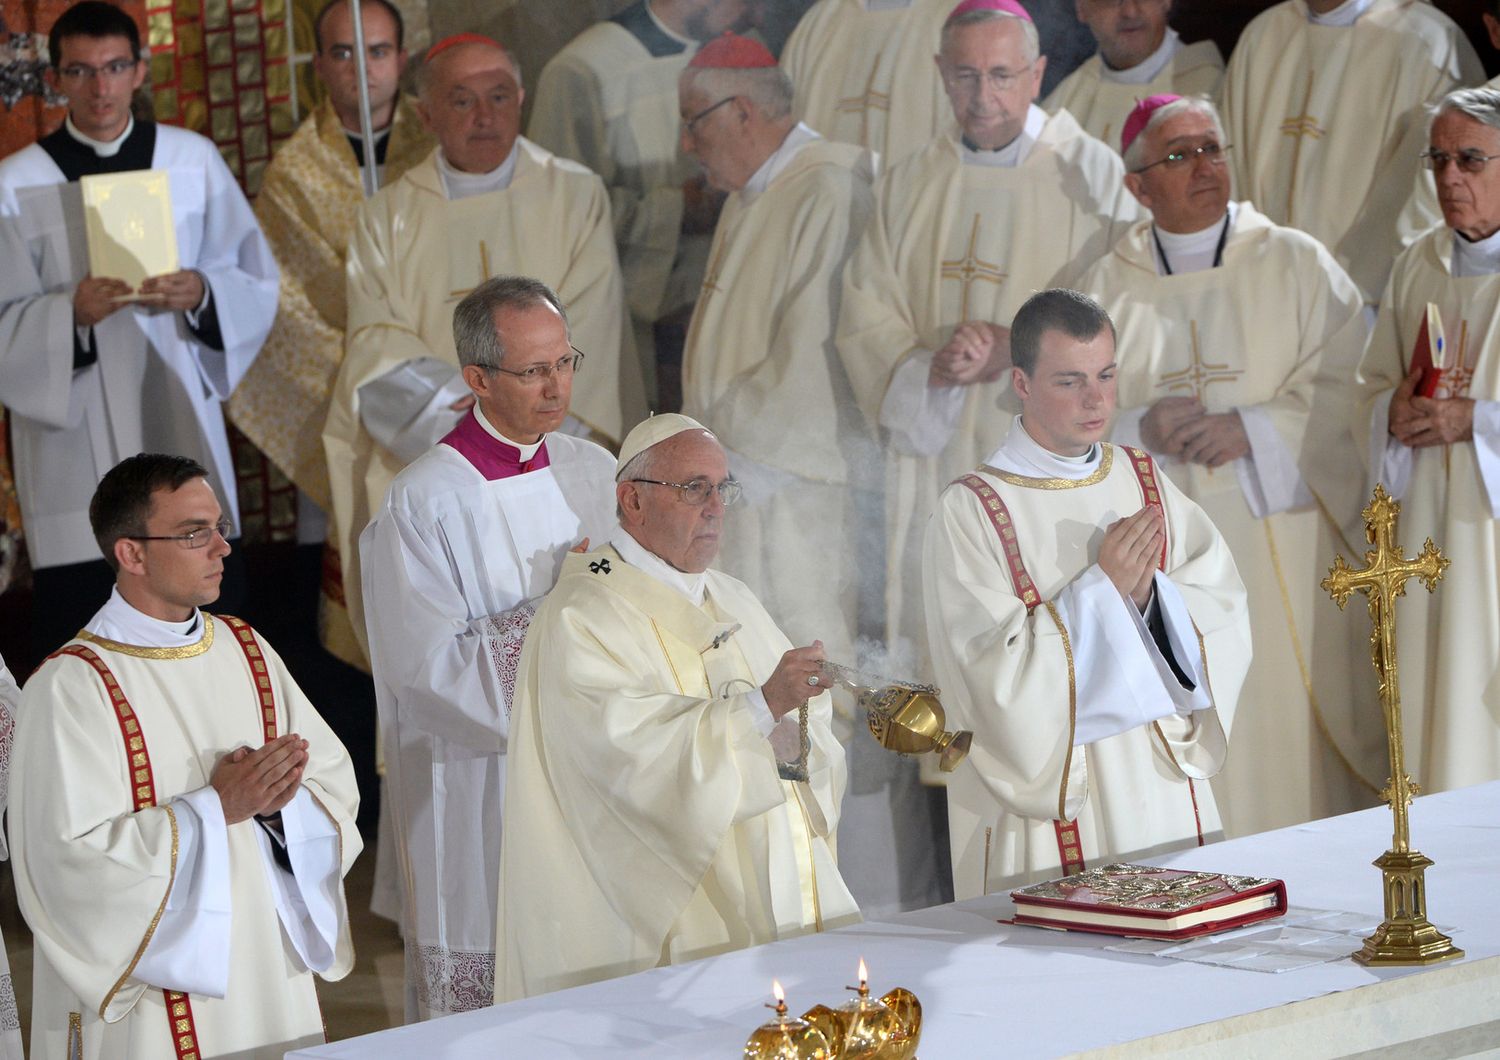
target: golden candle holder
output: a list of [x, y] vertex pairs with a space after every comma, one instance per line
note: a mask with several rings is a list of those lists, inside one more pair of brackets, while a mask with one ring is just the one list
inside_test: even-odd
[[774, 1005], [766, 1005], [775, 1012], [775, 1019], [759, 1027], [747, 1040], [744, 1051], [744, 1060], [833, 1060], [834, 1055], [824, 1034], [804, 1018], [788, 1018], [788, 1010], [780, 983], [773, 980]]
[[854, 694], [860, 708], [866, 712], [869, 731], [882, 747], [901, 755], [933, 753], [938, 755], [940, 772], [952, 772], [968, 753], [973, 733], [966, 731], [950, 732], [945, 730], [946, 718], [939, 699], [940, 689], [934, 686], [875, 677], [826, 660], [823, 664], [823, 675]]
[[856, 997], [836, 1008], [819, 1004], [804, 1014], [804, 1019], [821, 1031], [829, 1043], [833, 1060], [915, 1060], [921, 1032], [922, 1012], [919, 1000], [908, 990], [897, 987], [877, 999], [870, 996], [867, 967], [862, 959], [859, 966], [859, 986], [846, 988], [856, 992]]
[[1406, 581], [1418, 577], [1432, 593], [1450, 563], [1428, 537], [1418, 557], [1408, 560], [1395, 540], [1395, 525], [1402, 506], [1378, 484], [1371, 502], [1363, 511], [1367, 541], [1375, 547], [1366, 551], [1364, 568], [1351, 568], [1340, 554], [1321, 585], [1342, 610], [1355, 590], [1366, 594], [1372, 623], [1372, 659], [1380, 680], [1379, 688], [1387, 736], [1391, 776], [1381, 796], [1392, 808], [1394, 823], [1392, 848], [1372, 863], [1383, 871], [1385, 920], [1352, 958], [1366, 965], [1424, 965], [1464, 956], [1462, 952], [1426, 918], [1424, 870], [1435, 863], [1410, 847], [1408, 808], [1420, 788], [1405, 771], [1402, 722], [1395, 634], [1394, 599], [1405, 594]]

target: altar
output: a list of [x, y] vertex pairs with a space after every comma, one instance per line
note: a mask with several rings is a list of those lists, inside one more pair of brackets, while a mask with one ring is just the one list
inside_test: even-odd
[[[1004, 924], [1015, 910], [1006, 895], [993, 895], [547, 995], [287, 1054], [298, 1060], [345, 1058], [737, 1057], [749, 1032], [764, 1020], [773, 977], [784, 985], [792, 1012], [843, 1001], [861, 956], [869, 965], [873, 993], [901, 985], [917, 993], [925, 1010], [920, 1055], [923, 1059], [1056, 1056], [1083, 1053], [1104, 1056], [1342, 1056], [1395, 1047], [1405, 1055], [1453, 1057], [1500, 1049], [1500, 782], [1418, 798], [1411, 809], [1413, 843], [1437, 863], [1427, 874], [1429, 916], [1467, 952], [1462, 959], [1424, 968], [1371, 969], [1345, 959], [1276, 974], [1111, 951], [1118, 938]], [[1151, 859], [1157, 865], [1283, 878], [1292, 906], [1368, 914], [1378, 923], [1382, 913], [1381, 873], [1369, 863], [1391, 844], [1391, 811], [1386, 806]]]

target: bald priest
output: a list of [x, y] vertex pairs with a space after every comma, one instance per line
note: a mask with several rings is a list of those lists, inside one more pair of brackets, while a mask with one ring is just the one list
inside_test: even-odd
[[846, 776], [843, 752], [833, 733], [821, 643], [794, 648], [745, 585], [708, 567], [717, 554], [726, 508], [740, 496], [718, 439], [693, 419], [675, 414], [648, 418], [626, 437], [618, 463], [616, 492], [621, 528], [606, 548], [566, 557], [557, 585], [538, 610], [523, 648], [512, 714], [498, 908], [496, 1001], [516, 999], [854, 922], [860, 915], [833, 861], [834, 838]]

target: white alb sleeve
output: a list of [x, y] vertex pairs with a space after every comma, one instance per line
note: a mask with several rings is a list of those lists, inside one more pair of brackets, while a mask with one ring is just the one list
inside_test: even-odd
[[333, 963], [340, 934], [341, 841], [337, 827], [312, 797], [304, 785], [281, 812], [285, 846], [293, 871], [289, 873], [276, 863], [271, 846], [278, 840], [261, 827], [256, 829], [263, 864], [284, 932], [308, 971], [323, 972]]
[[472, 395], [461, 374], [454, 366], [433, 358], [424, 357], [406, 361], [358, 388], [357, 399], [361, 423], [374, 440], [407, 464], [414, 461], [449, 433], [468, 412], [451, 409], [452, 404]]
[[941, 453], [953, 435], [960, 419], [966, 395], [966, 388], [959, 386], [932, 387], [928, 382], [933, 354], [926, 352], [917, 352], [905, 358], [894, 372], [879, 412], [879, 425], [888, 431], [893, 445], [905, 455], [931, 457]]

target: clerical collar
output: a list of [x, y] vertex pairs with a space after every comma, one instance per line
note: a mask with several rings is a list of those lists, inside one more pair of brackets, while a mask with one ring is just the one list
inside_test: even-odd
[[545, 434], [541, 435], [535, 443], [527, 444], [520, 443], [511, 439], [500, 432], [491, 424], [476, 402], [472, 409], [473, 417], [484, 430], [489, 435], [496, 440], [518, 451], [519, 462], [524, 463], [531, 461], [537, 452], [545, 442]]
[[1048, 116], [1040, 107], [1032, 104], [1029, 108], [1022, 132], [1008, 144], [1000, 148], [991, 150], [979, 148], [965, 137], [961, 137], [962, 163], [992, 167], [1013, 168], [1022, 164], [1041, 135]]
[[[382, 129], [373, 131], [372, 138], [375, 145], [375, 155], [377, 166], [385, 164], [391, 126], [389, 125]], [[357, 164], [362, 167], [364, 163], [364, 146], [362, 134], [344, 129], [345, 134], [354, 152]]]
[[644, 7], [646, 13], [650, 20], [658, 30], [673, 41], [687, 48], [696, 48], [699, 42], [683, 35], [674, 30], [656, 15], [649, 0], [645, 0]]
[[741, 196], [748, 201], [763, 193], [784, 170], [801, 150], [822, 136], [802, 122], [798, 122], [787, 134], [778, 148], [773, 151], [749, 179], [741, 190]]
[[1471, 277], [1495, 274], [1500, 271], [1500, 230], [1490, 236], [1478, 241], [1470, 241], [1456, 232], [1453, 236], [1453, 255], [1452, 274], [1458, 277]]
[[1035, 441], [1026, 430], [1021, 416], [1016, 416], [1004, 442], [986, 459], [985, 463], [1000, 470], [1029, 478], [1059, 478], [1076, 480], [1087, 477], [1097, 468], [1102, 455], [1102, 446], [1096, 442], [1083, 456], [1071, 457], [1052, 452]]
[[1188, 274], [1221, 266], [1229, 232], [1233, 229], [1236, 205], [1231, 201], [1224, 217], [1200, 231], [1191, 233], [1174, 233], [1163, 230], [1153, 223], [1152, 232], [1161, 272], [1166, 275]]
[[706, 596], [706, 572], [691, 573], [680, 571], [644, 547], [621, 526], [609, 541], [623, 560], [688, 598], [696, 606], [701, 606]]
[[441, 149], [437, 153], [437, 167], [447, 197], [451, 202], [491, 192], [507, 190], [514, 176], [519, 142], [519, 138], [505, 160], [493, 170], [482, 174], [476, 174], [459, 171], [447, 162]]
[[167, 622], [145, 614], [126, 601], [115, 586], [106, 604], [84, 626], [84, 630], [96, 637], [138, 647], [155, 648], [178, 648], [196, 644], [203, 638], [203, 619], [197, 608], [186, 622]]
[[1180, 38], [1176, 31], [1168, 26], [1161, 44], [1151, 55], [1135, 66], [1118, 70], [1111, 67], [1101, 58], [1101, 76], [1104, 81], [1125, 84], [1145, 84], [1155, 79], [1170, 63], [1182, 46]]
[[97, 157], [108, 158], [116, 156], [136, 127], [133, 115], [129, 115], [124, 129], [115, 139], [108, 141], [96, 140], [81, 132], [74, 123], [70, 112], [65, 119], [65, 127], [69, 135], [77, 142], [91, 149]]
[[1320, 14], [1313, 12], [1309, 6], [1308, 13], [1309, 21], [1316, 25], [1339, 27], [1352, 26], [1366, 11], [1371, 6], [1372, 0], [1347, 0], [1342, 5], [1328, 12]]
[[864, 9], [868, 12], [880, 12], [898, 10], [904, 10], [910, 7], [914, 0], [863, 0]]

